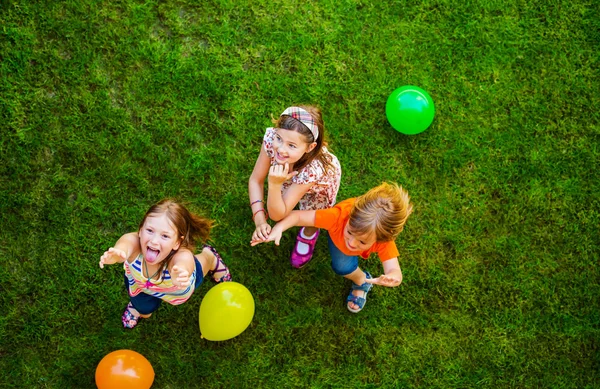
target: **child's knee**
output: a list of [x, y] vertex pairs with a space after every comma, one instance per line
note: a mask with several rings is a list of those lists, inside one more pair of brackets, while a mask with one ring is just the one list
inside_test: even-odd
[[353, 272], [358, 268], [358, 264], [352, 263], [348, 261], [336, 261], [332, 259], [331, 265], [333, 270], [336, 274], [341, 276], [345, 276], [352, 273]]

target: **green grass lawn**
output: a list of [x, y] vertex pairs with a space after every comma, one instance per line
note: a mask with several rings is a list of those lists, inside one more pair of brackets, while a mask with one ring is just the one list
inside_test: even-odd
[[[20, 1], [0, 1], [0, 388], [93, 388], [96, 365], [110, 351], [129, 348], [145, 355], [157, 373], [153, 388], [409, 388], [600, 388], [600, 183], [598, 172], [600, 164], [600, 8], [594, 0], [361, 1], [357, 0], [291, 1], [139, 1]], [[404, 280], [399, 288], [375, 287], [360, 315], [347, 312], [344, 301], [351, 283], [332, 272], [325, 240], [319, 240], [314, 260], [299, 272], [288, 264], [296, 230], [287, 231], [281, 245], [249, 246], [253, 227], [246, 186], [266, 127], [288, 106], [305, 102], [322, 107], [330, 146], [344, 169], [338, 200], [359, 195], [385, 180], [398, 182], [410, 192], [415, 210], [397, 241]], [[120, 266], [98, 269], [99, 256], [125, 232], [134, 231], [147, 208], [166, 196], [187, 201], [192, 210], [218, 221], [211, 240], [231, 267], [235, 279], [251, 290], [256, 304], [255, 316], [247, 331], [227, 342], [201, 340], [197, 315], [203, 297], [213, 284], [206, 282], [184, 306], [165, 306], [131, 332], [123, 330], [120, 317], [127, 300]], [[427, 90], [436, 103], [436, 118], [427, 132], [409, 137], [393, 130], [385, 117], [385, 100], [395, 88], [409, 83]], [[372, 257], [363, 266], [376, 276], [382, 271], [378, 260]]]

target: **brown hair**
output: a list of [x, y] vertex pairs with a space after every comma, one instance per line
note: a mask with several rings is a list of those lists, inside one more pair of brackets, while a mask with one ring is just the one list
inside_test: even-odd
[[[151, 216], [165, 214], [175, 229], [177, 234], [177, 238], [180, 242], [180, 246], [189, 250], [193, 253], [195, 249], [196, 243], [199, 239], [205, 241], [209, 239], [210, 231], [213, 225], [213, 221], [192, 213], [182, 204], [172, 199], [163, 199], [149, 208], [142, 220], [139, 226], [139, 230], [141, 230], [147, 218]], [[168, 265], [173, 256], [178, 250], [173, 250], [166, 258], [161, 267], [160, 272], [162, 272]]]
[[311, 151], [303, 155], [294, 165], [294, 170], [299, 171], [316, 159], [321, 165], [326, 174], [331, 174], [334, 170], [329, 154], [323, 153], [323, 148], [328, 145], [324, 138], [324, 124], [320, 108], [313, 106], [296, 105], [307, 111], [312, 117], [315, 124], [318, 128], [319, 133], [317, 139], [315, 140], [313, 135], [309, 128], [300, 121], [288, 115], [281, 115], [277, 120], [273, 119], [276, 128], [295, 131], [303, 135], [305, 141], [310, 144], [316, 142], [316, 147]]
[[377, 242], [382, 242], [393, 241], [403, 229], [407, 219], [412, 212], [413, 208], [408, 193], [400, 186], [395, 183], [388, 183], [384, 182], [356, 199], [349, 216], [349, 226], [353, 232], [360, 234], [369, 234], [374, 233]]

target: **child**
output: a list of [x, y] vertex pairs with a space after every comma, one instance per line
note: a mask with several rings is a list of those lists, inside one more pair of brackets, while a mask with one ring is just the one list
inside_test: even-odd
[[101, 256], [99, 264], [102, 269], [106, 264], [124, 263], [125, 276], [125, 285], [131, 298], [122, 316], [122, 321], [125, 328], [132, 328], [136, 326], [140, 318], [148, 318], [160, 305], [163, 300], [176, 306], [187, 301], [202, 282], [205, 275], [210, 274], [216, 283], [231, 281], [231, 274], [215, 249], [205, 244], [200, 254], [193, 255], [196, 238], [207, 241], [213, 221], [192, 214], [182, 205], [172, 200], [166, 199], [154, 205], [147, 211], [140, 224], [138, 232], [134, 232], [123, 235], [114, 246], [110, 248]]
[[[289, 215], [299, 202], [299, 210], [313, 210], [330, 208], [334, 205], [341, 180], [341, 167], [336, 157], [327, 150], [324, 138], [324, 126], [320, 109], [312, 106], [294, 106], [286, 109], [275, 122], [275, 128], [267, 128], [259, 155], [248, 183], [250, 203], [255, 225], [252, 241], [265, 241], [272, 230], [267, 221], [270, 214], [272, 220], [278, 221]], [[319, 233], [318, 229], [311, 227], [300, 229], [290, 260], [293, 267], [300, 268], [310, 261]], [[264, 188], [264, 180], [268, 175], [267, 211], [263, 206]]]
[[[403, 278], [397, 257], [399, 254], [394, 241], [403, 228], [406, 221], [412, 210], [408, 193], [396, 184], [383, 183], [357, 198], [348, 199], [329, 209], [313, 211], [295, 211], [273, 227], [266, 241], [274, 241], [278, 246], [283, 232], [292, 226], [315, 226], [329, 231], [329, 249], [332, 259], [332, 267], [334, 272], [351, 280], [353, 284], [347, 299], [347, 307], [351, 312], [356, 313], [363, 309], [368, 293], [374, 284], [392, 287], [399, 286]], [[375, 251], [383, 263], [384, 275], [373, 279], [368, 272], [363, 272], [358, 266], [358, 255], [365, 259]], [[266, 240], [256, 239], [251, 242], [252, 247]]]

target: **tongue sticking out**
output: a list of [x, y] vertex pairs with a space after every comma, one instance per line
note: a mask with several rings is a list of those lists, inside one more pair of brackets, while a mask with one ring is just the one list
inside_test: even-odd
[[146, 260], [149, 262], [153, 262], [157, 259], [159, 252], [158, 250], [154, 250], [150, 248], [147, 248], [146, 256]]

